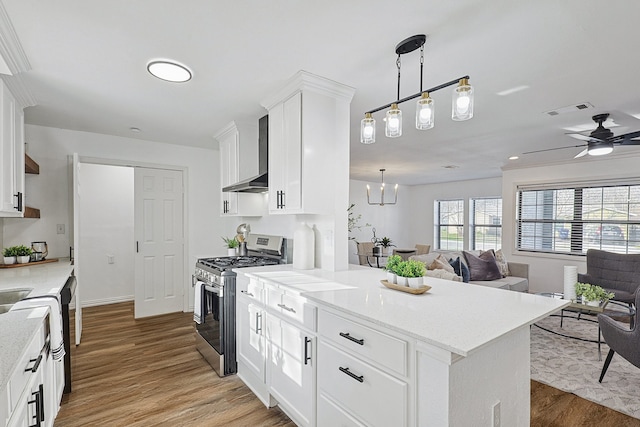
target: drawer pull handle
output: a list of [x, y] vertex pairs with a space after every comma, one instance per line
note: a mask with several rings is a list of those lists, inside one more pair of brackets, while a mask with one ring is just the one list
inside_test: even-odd
[[247, 291], [243, 290], [241, 290], [241, 293], [243, 293], [250, 297], [254, 297], [255, 296], [251, 293]]
[[347, 339], [360, 345], [364, 345], [364, 339], [358, 339], [351, 336], [350, 335], [349, 333], [345, 333], [341, 332], [338, 334], [342, 337]]
[[262, 330], [262, 314], [260, 313], [256, 313], [256, 322], [255, 333], [259, 335]]
[[30, 359], [30, 363], [33, 362], [35, 362], [35, 364], [30, 368], [27, 367], [24, 371], [25, 372], [30, 372], [34, 373], [37, 372], [39, 366], [42, 360], [42, 354], [40, 354], [37, 359]]
[[347, 368], [339, 367], [339, 370], [352, 378], [362, 383], [364, 382], [364, 379], [362, 375], [360, 376], [358, 376], [353, 373]]
[[287, 306], [284, 304], [278, 304], [276, 305], [284, 310], [294, 313], [296, 313], [295, 309]]

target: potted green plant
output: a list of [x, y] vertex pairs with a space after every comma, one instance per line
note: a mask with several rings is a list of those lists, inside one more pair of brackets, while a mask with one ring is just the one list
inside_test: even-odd
[[228, 250], [228, 256], [235, 256], [236, 254], [238, 246], [239, 248], [239, 243], [236, 237], [229, 238], [225, 237], [222, 237], [223, 240]]
[[375, 241], [376, 246], [378, 246], [382, 248], [382, 254], [388, 254], [388, 248], [391, 247], [395, 247], [395, 245], [393, 244], [391, 239], [387, 237], [383, 237], [383, 238], [376, 239], [376, 243]]
[[602, 303], [606, 302], [615, 296], [615, 293], [608, 292], [598, 285], [594, 285], [586, 283], [577, 282], [575, 287], [576, 289], [576, 296], [581, 298], [582, 303], [593, 306], [598, 306]]
[[7, 265], [16, 263], [16, 253], [15, 246], [11, 246], [13, 247], [8, 247], [3, 249], [3, 263]]
[[32, 249], [28, 247], [23, 245], [20, 245], [15, 247], [15, 252], [17, 260], [17, 262], [21, 264], [30, 262], [30, 255], [33, 253]]
[[398, 255], [393, 255], [388, 258], [386, 265], [384, 267], [387, 273], [387, 280], [389, 283], [396, 284], [397, 282], [397, 272], [396, 272], [398, 265], [404, 260]]
[[398, 285], [409, 286], [415, 288], [417, 288], [423, 284], [423, 277], [426, 271], [425, 267], [423, 263], [415, 260], [408, 260], [406, 261], [401, 261], [396, 268]]

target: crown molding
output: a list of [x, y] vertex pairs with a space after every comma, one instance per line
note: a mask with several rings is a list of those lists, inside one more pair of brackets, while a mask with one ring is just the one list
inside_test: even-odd
[[21, 45], [11, 21], [2, 2], [0, 2], [0, 55], [13, 75], [31, 70], [31, 66], [27, 57]]
[[35, 97], [31, 91], [25, 83], [22, 75], [8, 76], [0, 76], [10, 91], [16, 99], [17, 104], [23, 109], [32, 106], [37, 105], [37, 101]]

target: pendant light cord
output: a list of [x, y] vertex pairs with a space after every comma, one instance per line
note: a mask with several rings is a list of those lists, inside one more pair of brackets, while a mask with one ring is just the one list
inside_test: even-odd
[[400, 88], [401, 68], [401, 56], [399, 53], [397, 59], [396, 63], [398, 72], [397, 92], [397, 98], [395, 99], [399, 100], [400, 98]]
[[420, 91], [422, 94], [423, 90], [423, 75], [424, 55], [424, 43], [420, 48]]

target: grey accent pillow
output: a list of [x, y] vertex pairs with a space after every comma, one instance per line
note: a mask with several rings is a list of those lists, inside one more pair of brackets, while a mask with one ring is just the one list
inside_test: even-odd
[[481, 253], [480, 256], [476, 256], [466, 251], [462, 251], [467, 263], [470, 274], [470, 281], [488, 281], [502, 278], [502, 275], [496, 261], [493, 251], [489, 250]]

